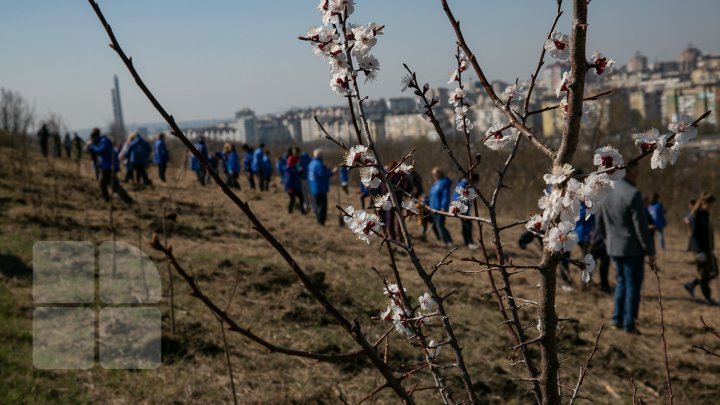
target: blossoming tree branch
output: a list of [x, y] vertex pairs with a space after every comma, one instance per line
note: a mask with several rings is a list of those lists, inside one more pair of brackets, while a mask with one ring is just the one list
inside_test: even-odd
[[[389, 275], [373, 268], [386, 300], [386, 308], [373, 319], [388, 324], [387, 332], [372, 339], [363, 332], [361, 321], [349, 321], [322, 291], [314, 287], [303, 268], [236, 193], [218, 175], [177, 126], [173, 117], [161, 106], [136, 71], [131, 58], [124, 53], [95, 0], [89, 0], [110, 38], [112, 46], [144, 93], [172, 128], [172, 132], [205, 167], [217, 184], [289, 266], [302, 284], [358, 346], [356, 352], [323, 354], [274, 345], [237, 322], [201, 290], [193, 278], [183, 268], [170, 248], [153, 239], [152, 247], [162, 252], [192, 289], [195, 296], [231, 328], [271, 352], [329, 362], [351, 361], [359, 356], [366, 356], [384, 380], [367, 397], [387, 388], [405, 404], [414, 404], [416, 392], [432, 389], [444, 404], [478, 403], [478, 395], [448, 306], [453, 294], [442, 289], [441, 269], [450, 265], [455, 248], [430, 269], [418, 255], [406, 221], [421, 208], [454, 220], [472, 220], [479, 230], [480, 258], [464, 256], [463, 261], [480, 267], [466, 272], [486, 275], [512, 345], [509, 361], [524, 365], [526, 375], [519, 378], [538, 404], [557, 404], [562, 401], [558, 353], [559, 317], [555, 309], [556, 269], [561, 257], [576, 244], [575, 222], [579, 219], [582, 205], [590, 216], [623, 176], [625, 168], [649, 156], [651, 169], [663, 169], [676, 163], [683, 147], [697, 136], [697, 124], [709, 114], [696, 118], [676, 114], [664, 132], [654, 128], [635, 136], [639, 154], [626, 161], [613, 145], [596, 149], [592, 162], [598, 169], [588, 174], [577, 174], [573, 158], [581, 140], [581, 124], [592, 110], [592, 103], [610, 92], [586, 96], [585, 77], [589, 71], [602, 81], [612, 70], [615, 61], [599, 51], [586, 52], [588, 0], [573, 0], [568, 34], [558, 28], [564, 13], [561, 0], [556, 1], [556, 15], [545, 38], [539, 38], [539, 60], [527, 83], [517, 80], [500, 94], [495, 92], [470, 47], [447, 0], [439, 1], [456, 35], [455, 59], [448, 62], [454, 70], [448, 83], [455, 85], [447, 102], [454, 107], [455, 129], [464, 142], [464, 156], [455, 155], [435, 110], [441, 100], [430, 96], [430, 86], [419, 81], [417, 72], [406, 65], [407, 74], [400, 81], [401, 91], [411, 91], [418, 98], [417, 112], [434, 127], [453, 167], [465, 178], [472, 179], [481, 166], [483, 153], [502, 153], [508, 156], [495, 178], [485, 177], [489, 192], [471, 183], [458, 188], [447, 212], [434, 210], [415, 198], [406, 181], [413, 169], [413, 151], [395, 158], [400, 162], [387, 168], [378, 147], [365, 114], [362, 87], [370, 84], [380, 73], [380, 61], [371, 53], [385, 32], [385, 25], [374, 23], [361, 25], [351, 22], [355, 6], [353, 0], [322, 0], [317, 7], [321, 23], [298, 38], [308, 43], [314, 53], [329, 63], [331, 91], [346, 99], [356, 143], [348, 147], [319, 125], [326, 137], [346, 153], [341, 165], [357, 171], [363, 185], [378, 195], [369, 209], [339, 206], [348, 228], [362, 244], [375, 245], [389, 256]], [[538, 213], [503, 225], [498, 221], [505, 180], [523, 144], [538, 149], [549, 161], [553, 169], [542, 177], [547, 187], [538, 192]], [[503, 250], [503, 231], [522, 225], [543, 240], [543, 255], [539, 263], [513, 264]], [[570, 63], [556, 90], [558, 105], [531, 111], [530, 102], [546, 57]], [[476, 128], [470, 112], [473, 101], [465, 89], [463, 78], [472, 69], [485, 92], [504, 119], [486, 128]], [[559, 109], [565, 121], [557, 150], [528, 127], [529, 117]], [[392, 364], [388, 356], [388, 343], [393, 333], [421, 353], [424, 361], [413, 365]], [[532, 300], [515, 297], [511, 286], [512, 275], [534, 270], [540, 276], [539, 296]], [[425, 290], [408, 292], [398, 267], [402, 264], [396, 250], [401, 249]], [[590, 254], [579, 260], [571, 260], [581, 281], [587, 283], [594, 272], [595, 260]], [[579, 393], [602, 332], [600, 327], [593, 350], [589, 353], [570, 397], [570, 404], [581, 397]], [[521, 322], [520, 312], [530, 302], [537, 308], [537, 335]], [[387, 217], [397, 224], [400, 232], [391, 236], [384, 225]], [[540, 346], [539, 357], [528, 349], [534, 343]], [[484, 232], [491, 234], [491, 246], [485, 241]], [[386, 352], [379, 350], [385, 342]]]

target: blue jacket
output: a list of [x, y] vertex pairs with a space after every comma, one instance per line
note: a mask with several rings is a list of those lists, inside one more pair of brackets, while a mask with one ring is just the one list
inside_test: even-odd
[[141, 137], [137, 135], [129, 145], [127, 154], [129, 162], [133, 164], [147, 164], [151, 150], [150, 149], [150, 145]]
[[446, 177], [442, 177], [433, 183], [430, 189], [429, 196], [429, 206], [433, 209], [442, 211], [446, 211], [449, 209], [452, 181]]
[[250, 173], [252, 170], [252, 163], [253, 157], [252, 152], [247, 152], [244, 154], [243, 161], [243, 167], [245, 171], [245, 172]]
[[[469, 182], [464, 178], [462, 178], [457, 184], [456, 182], [455, 188], [460, 187], [464, 188], [468, 186], [469, 184]], [[455, 191], [453, 191], [453, 200], [458, 200], [460, 199], [460, 195]]]
[[153, 157], [154, 163], [159, 164], [166, 164], [169, 160], [169, 156], [164, 140], [158, 138], [154, 143]]
[[280, 158], [278, 159], [277, 159], [275, 164], [276, 166], [276, 170], [279, 176], [282, 177], [284, 176], [284, 173], [287, 168], [286, 161], [286, 159]]
[[263, 151], [261, 148], [257, 148], [253, 153], [252, 158], [251, 168], [253, 173], [261, 173], [262, 171], [262, 163], [264, 155]]
[[349, 171], [347, 167], [341, 167], [339, 170], [340, 183], [343, 185], [347, 185], [349, 181]]
[[273, 166], [272, 168], [272, 163], [270, 159], [267, 155], [263, 154], [262, 156], [261, 165], [262, 173], [263, 177], [268, 177], [272, 174]]
[[308, 178], [311, 194], [316, 195], [323, 194], [327, 194], [329, 190], [329, 179], [333, 174], [331, 170], [325, 166], [321, 159], [312, 159], [308, 167]]
[[[200, 142], [194, 146], [203, 156], [207, 160], [209, 160], [208, 150], [204, 142]], [[191, 157], [191, 169], [196, 172], [201, 171], [203, 167], [199, 160], [193, 155]]]
[[285, 167], [282, 176], [282, 180], [285, 192], [298, 191], [302, 189], [302, 186], [299, 173], [297, 169], [296, 165]]
[[307, 180], [308, 178], [308, 167], [312, 159], [307, 153], [304, 152], [300, 155], [299, 160], [299, 164], [298, 171], [302, 180]]
[[119, 156], [121, 149], [118, 147], [113, 149], [113, 168], [116, 173], [120, 171], [120, 163]]
[[88, 148], [90, 152], [95, 154], [99, 161], [99, 166], [101, 170], [112, 170], [114, 161], [114, 147], [111, 141], [107, 137], [103, 135], [99, 139], [97, 143], [91, 144]]
[[664, 212], [665, 210], [661, 202], [657, 202], [649, 205], [647, 209], [650, 216], [651, 216], [653, 224], [659, 229], [662, 230], [666, 225], [666, 220], [664, 216]]
[[582, 243], [586, 242], [590, 242], [592, 233], [595, 227], [595, 215], [591, 215], [587, 220], [585, 219], [587, 208], [582, 203], [579, 211], [580, 219], [576, 221], [575, 230], [578, 236], [578, 242]]
[[232, 175], [239, 174], [241, 170], [240, 161], [239, 157], [236, 151], [231, 151], [225, 158], [227, 172]]

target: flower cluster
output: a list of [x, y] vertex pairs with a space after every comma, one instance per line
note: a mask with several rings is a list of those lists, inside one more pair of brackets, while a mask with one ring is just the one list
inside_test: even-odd
[[460, 186], [456, 186], [455, 193], [457, 196], [457, 200], [451, 202], [448, 212], [455, 215], [461, 215], [465, 214], [468, 210], [469, 206], [476, 197], [477, 199], [477, 192], [470, 184], [464, 187]]
[[351, 147], [346, 156], [346, 160], [345, 164], [347, 167], [360, 166], [362, 167], [376, 165], [376, 160], [372, 152], [366, 146], [362, 145], [358, 145]]
[[[613, 188], [614, 182], [608, 173], [595, 173], [588, 176], [581, 182], [571, 177], [574, 171], [572, 165], [566, 164], [562, 166], [555, 166], [550, 173], [543, 176], [548, 187], [538, 202], [538, 207], [543, 210], [542, 215], [533, 215], [526, 223], [526, 229], [539, 235], [544, 235], [544, 242], [547, 250], [555, 252], [569, 252], [577, 242], [577, 235], [575, 231], [575, 224], [580, 218], [580, 209], [583, 204], [586, 209], [586, 217], [596, 212], [598, 203], [604, 199]], [[596, 149], [595, 160], [603, 163], [603, 156], [610, 156], [613, 152], [607, 148]], [[622, 158], [618, 154], [615, 158], [621, 162]], [[608, 159], [604, 159], [605, 163], [610, 163]], [[548, 190], [552, 185], [552, 191]]]
[[462, 85], [462, 74], [468, 67], [466, 56], [461, 51], [457, 56], [459, 68], [454, 71], [451, 75], [448, 84], [457, 83], [457, 87], [452, 91], [447, 102], [454, 106], [454, 112], [456, 124], [456, 128], [458, 131], [467, 133], [473, 129], [474, 125], [471, 120], [469, 113], [469, 107], [473, 103], [467, 98], [467, 94]]
[[635, 134], [635, 143], [640, 147], [643, 152], [647, 152], [653, 149], [653, 154], [651, 158], [651, 169], [663, 169], [669, 165], [674, 165], [678, 158], [681, 147], [694, 139], [697, 135], [697, 128], [692, 125], [693, 121], [691, 117], [684, 115], [674, 114], [668, 128], [671, 133], [661, 135], [657, 129], [653, 128], [643, 133]]
[[[389, 299], [387, 308], [380, 314], [380, 319], [393, 322], [396, 332], [410, 336], [415, 336], [413, 328], [421, 326], [424, 323], [429, 321], [429, 317], [434, 315], [437, 309], [437, 304], [429, 293], [425, 293], [418, 298], [419, 307], [414, 319], [412, 310], [404, 306], [402, 296], [397, 285], [393, 283], [388, 283], [384, 289], [384, 293]], [[439, 346], [433, 340], [429, 347]], [[435, 355], [440, 351], [435, 350]], [[408, 291], [403, 288], [404, 292]]]
[[508, 97], [508, 101], [513, 100], [518, 101], [522, 101], [524, 98], [524, 92], [526, 91], [524, 83], [516, 83], [505, 87], [504, 94]]
[[[352, 94], [351, 84], [360, 71], [365, 75], [366, 81], [376, 79], [380, 67], [379, 60], [369, 53], [377, 41], [377, 36], [382, 35], [384, 26], [373, 23], [366, 25], [346, 24], [346, 20], [354, 12], [354, 0], [322, 0], [317, 7], [322, 16], [323, 27], [311, 27], [303, 38], [311, 43], [315, 54], [326, 58], [331, 68], [332, 78], [330, 82], [331, 89], [339, 96], [347, 96]], [[348, 57], [354, 57], [357, 61], [357, 70], [352, 70], [352, 62]], [[345, 35], [340, 34], [340, 26], [347, 28]]]
[[595, 50], [592, 54], [591, 59], [591, 67], [595, 73], [599, 77], [609, 74], [612, 70], [615, 60], [605, 56], [599, 51]]
[[374, 214], [370, 214], [363, 210], [355, 210], [353, 206], [348, 206], [345, 210], [346, 215], [344, 217], [345, 222], [353, 233], [361, 240], [369, 244], [370, 242], [370, 237], [380, 232], [383, 224], [378, 216]]

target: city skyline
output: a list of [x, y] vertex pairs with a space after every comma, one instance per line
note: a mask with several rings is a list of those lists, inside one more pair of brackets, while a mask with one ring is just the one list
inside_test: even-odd
[[[312, 25], [319, 25], [321, 19], [315, 9], [316, 1], [273, 1], [249, 7], [226, 1], [203, 4], [187, 1], [146, 3], [133, 0], [119, 3], [99, 2], [124, 48], [133, 58], [141, 74], [163, 104], [180, 121], [233, 117], [234, 112], [246, 106], [261, 114], [282, 112], [291, 108], [343, 104], [343, 100], [334, 96], [327, 85], [330, 77], [327, 62], [313, 55], [308, 46], [295, 38]], [[7, 56], [0, 60], [0, 86], [17, 91], [35, 105], [40, 120], [50, 112], [62, 114], [73, 129], [110, 125], [114, 116], [108, 97], [113, 75], [118, 74], [127, 124], [162, 121], [131, 80], [115, 54], [107, 46], [107, 38], [86, 2], [62, 4], [45, 0], [31, 2], [17, 2], [2, 6], [0, 25], [0, 52]], [[637, 50], [647, 56], [650, 62], [676, 59], [689, 42], [704, 52], [717, 53], [719, 49], [713, 38], [720, 37], [720, 29], [714, 21], [720, 8], [717, 2], [698, 0], [689, 5], [666, 0], [642, 0], [628, 6], [617, 0], [591, 3], [590, 18], [589, 51], [597, 48], [624, 65]], [[388, 26], [375, 49], [381, 65], [380, 79], [363, 87], [363, 93], [373, 98], [399, 97], [403, 61], [418, 71], [418, 77], [434, 86], [444, 85], [453, 66], [454, 36], [437, 1], [399, 1], [391, 3], [371, 0], [358, 3], [352, 21], [359, 23], [377, 22]], [[544, 36], [555, 14], [555, 1], [540, 2], [527, 0], [519, 2], [450, 2], [490, 80], [527, 80], [534, 69]], [[557, 30], [569, 32], [569, 3]], [[498, 17], [488, 24], [470, 24], [479, 17], [485, 23], [488, 8]], [[651, 5], [654, 12], [651, 20], [643, 10]], [[692, 19], [679, 19], [683, 15], [692, 15]], [[498, 32], [505, 38], [498, 42]]]

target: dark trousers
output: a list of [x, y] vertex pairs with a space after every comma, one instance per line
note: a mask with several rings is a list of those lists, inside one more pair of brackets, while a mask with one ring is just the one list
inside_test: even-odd
[[226, 183], [227, 183], [229, 187], [240, 189], [241, 188], [238, 179], [239, 174], [237, 173], [232, 174], [228, 173], [226, 173]]
[[121, 186], [118, 181], [115, 172], [111, 170], [102, 170], [100, 178], [100, 187], [103, 199], [106, 201], [110, 201], [110, 195], [108, 189], [111, 186], [114, 193], [118, 195], [125, 203], [132, 204], [134, 201]]
[[302, 214], [307, 214], [303, 202], [303, 195], [302, 191], [298, 190], [294, 190], [288, 193], [289, 199], [288, 209], [288, 213], [292, 213], [297, 200], [298, 205], [299, 203], [300, 209]]
[[466, 246], [472, 244], [473, 242], [472, 233], [472, 229], [473, 221], [469, 220], [463, 220], [465, 219], [461, 220], [463, 239], [464, 239], [464, 243]]
[[326, 220], [327, 212], [327, 194], [315, 194], [314, 198], [316, 205], [316, 210], [317, 222], [322, 225], [324, 225]]
[[452, 239], [445, 225], [446, 217], [440, 214], [433, 214], [433, 218], [435, 229], [436, 227], [437, 232], [440, 236], [441, 241], [444, 243], [452, 243]]
[[198, 182], [203, 186], [205, 185], [205, 180], [206, 176], [204, 168], [200, 168], [200, 169], [195, 171]]
[[626, 331], [630, 331], [634, 329], [639, 310], [640, 298], [641, 289], [644, 275], [644, 258], [640, 256], [638, 257], [612, 257], [616, 271], [616, 284], [614, 298], [614, 307], [612, 319], [614, 325], [623, 327]]
[[246, 175], [249, 183], [250, 188], [254, 190], [256, 188], [255, 184], [254, 175], [252, 171], [246, 171]]
[[72, 148], [70, 147], [65, 147], [66, 153], [67, 158], [70, 159], [72, 154]]
[[693, 288], [697, 285], [700, 285], [703, 295], [707, 300], [711, 300], [711, 291], [709, 283], [718, 276], [717, 258], [710, 252], [704, 252], [706, 256], [706, 260], [703, 262], [697, 262], [697, 278], [692, 281], [691, 284]]
[[142, 182], [146, 185], [150, 185], [150, 181], [147, 173], [145, 164], [143, 163], [133, 163], [132, 166], [133, 172], [135, 173], [137, 182], [143, 181]]
[[438, 233], [437, 229], [434, 225], [434, 219], [433, 214], [425, 214], [421, 213], [422, 216], [421, 221], [422, 233], [422, 237], [425, 239], [428, 226], [431, 228], [434, 234], [438, 240], [441, 240], [440, 234]]
[[258, 175], [260, 182], [260, 189], [261, 191], [265, 191], [269, 190], [270, 177], [262, 174], [258, 174]]
[[162, 182], [166, 182], [166, 178], [165, 175], [167, 167], [167, 163], [159, 163], [158, 166], [158, 173], [159, 177]]

